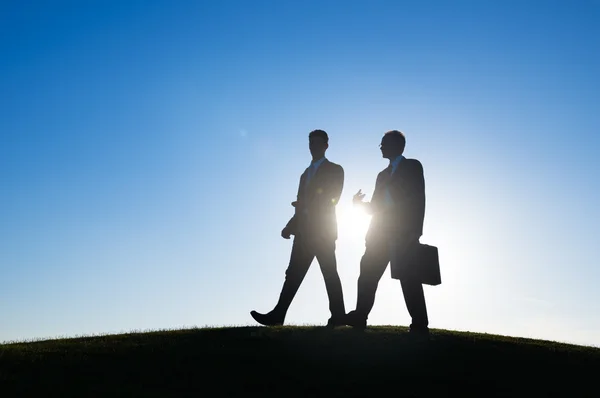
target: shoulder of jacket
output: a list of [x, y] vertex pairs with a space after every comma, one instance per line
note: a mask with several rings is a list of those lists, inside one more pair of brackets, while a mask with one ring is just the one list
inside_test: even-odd
[[406, 165], [408, 165], [413, 168], [418, 169], [423, 169], [423, 167], [420, 161], [416, 159], [408, 158], [406, 158], [405, 161], [406, 161]]
[[383, 177], [384, 176], [388, 174], [388, 168], [386, 168], [382, 170], [378, 173], [377, 178]]
[[334, 168], [339, 170], [343, 170], [343, 167], [340, 165], [327, 159], [326, 163], [333, 169]]

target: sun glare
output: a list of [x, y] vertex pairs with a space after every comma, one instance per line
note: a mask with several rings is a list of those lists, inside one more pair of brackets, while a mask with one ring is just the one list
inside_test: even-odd
[[364, 239], [366, 233], [370, 222], [371, 216], [365, 213], [362, 208], [351, 205], [342, 206], [338, 205], [336, 212], [338, 223], [338, 228], [340, 236], [347, 236], [353, 238]]

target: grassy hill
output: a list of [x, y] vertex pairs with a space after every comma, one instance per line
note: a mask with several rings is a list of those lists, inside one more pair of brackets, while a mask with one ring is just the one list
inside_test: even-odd
[[544, 341], [439, 330], [433, 330], [430, 341], [414, 340], [403, 327], [373, 327], [363, 333], [347, 328], [330, 330], [320, 327], [239, 327], [138, 333], [0, 345], [0, 397], [25, 396], [142, 396], [146, 397], [199, 396], [250, 396], [255, 393], [276, 397], [305, 396], [370, 396], [389, 395], [409, 397], [515, 396], [600, 397], [600, 349]]

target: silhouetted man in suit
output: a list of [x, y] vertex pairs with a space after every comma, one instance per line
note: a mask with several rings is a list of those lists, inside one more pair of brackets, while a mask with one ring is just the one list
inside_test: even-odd
[[301, 176], [296, 201], [292, 203], [296, 211], [280, 234], [286, 239], [294, 235], [290, 261], [278, 303], [273, 310], [266, 314], [251, 311], [252, 317], [258, 322], [267, 326], [279, 325], [283, 324], [288, 309], [311, 264], [316, 256], [325, 281], [331, 315], [326, 326], [333, 327], [343, 325], [345, 310], [341, 283], [337, 270], [335, 250], [337, 235], [337, 224], [335, 207], [338, 202], [343, 188], [344, 178], [343, 168], [324, 157], [328, 146], [328, 134], [322, 130], [314, 130], [309, 135], [309, 147], [313, 161]]
[[[400, 131], [392, 130], [383, 136], [380, 146], [383, 157], [390, 160], [389, 166], [378, 174], [371, 202], [363, 202], [364, 195], [360, 189], [353, 199], [354, 205], [362, 205], [372, 217], [365, 243], [365, 251], [360, 264], [360, 275], [358, 280], [357, 303], [356, 309], [346, 315], [346, 324], [359, 329], [366, 329], [367, 319], [374, 303], [378, 283], [393, 255], [399, 258], [417, 244], [422, 233], [425, 209], [425, 192], [423, 170], [421, 163], [414, 159], [408, 159], [403, 156], [406, 141], [404, 136]], [[428, 320], [423, 287], [413, 271], [407, 267], [403, 271], [400, 280], [407, 309], [412, 318], [410, 332], [416, 334], [428, 334]]]

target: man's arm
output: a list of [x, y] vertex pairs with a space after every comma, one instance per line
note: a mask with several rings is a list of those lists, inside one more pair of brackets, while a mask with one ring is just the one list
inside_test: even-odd
[[408, 234], [420, 237], [423, 225], [425, 208], [425, 188], [423, 168], [421, 163], [418, 160], [410, 159], [406, 166], [407, 167], [405, 177], [397, 187], [398, 191], [395, 192], [401, 203], [403, 203], [403, 214], [399, 214], [401, 217], [402, 229], [407, 231]]
[[343, 190], [344, 180], [344, 171], [341, 165], [337, 165], [334, 172], [332, 176], [331, 183], [328, 188], [329, 193], [328, 198], [333, 206], [337, 205], [341, 196]]
[[343, 189], [344, 181], [344, 169], [339, 165], [335, 164], [328, 167], [327, 173], [321, 181], [321, 185], [310, 188], [315, 190], [314, 195], [311, 200], [310, 207], [311, 214], [327, 214], [332, 208], [338, 204]]
[[353, 197], [353, 205], [356, 206], [360, 206], [368, 215], [372, 215], [375, 211], [374, 207], [371, 202], [367, 202], [363, 201], [365, 194], [363, 194], [361, 189], [359, 189], [359, 190]]
[[411, 208], [414, 210], [411, 213], [410, 221], [411, 229], [416, 234], [421, 235], [423, 226], [425, 210], [425, 188], [424, 173], [422, 165], [418, 160], [415, 160], [415, 169], [412, 180], [411, 178], [412, 187], [411, 187], [413, 194], [410, 198], [411, 202]]
[[354, 195], [353, 200], [353, 204], [362, 207], [365, 212], [369, 215], [373, 215], [378, 212], [384, 210], [381, 206], [382, 203], [381, 198], [383, 186], [382, 187], [384, 176], [383, 172], [379, 173], [376, 179], [374, 192], [370, 202], [364, 202], [363, 199], [366, 195], [362, 193], [362, 190], [360, 190]]
[[299, 206], [298, 203], [300, 199], [302, 183], [302, 175], [300, 178], [298, 190], [297, 195], [297, 199], [294, 203], [293, 201], [291, 205], [295, 207], [294, 214], [283, 229], [280, 235], [285, 239], [290, 239], [290, 236], [296, 234], [297, 224], [297, 214], [299, 210]]

